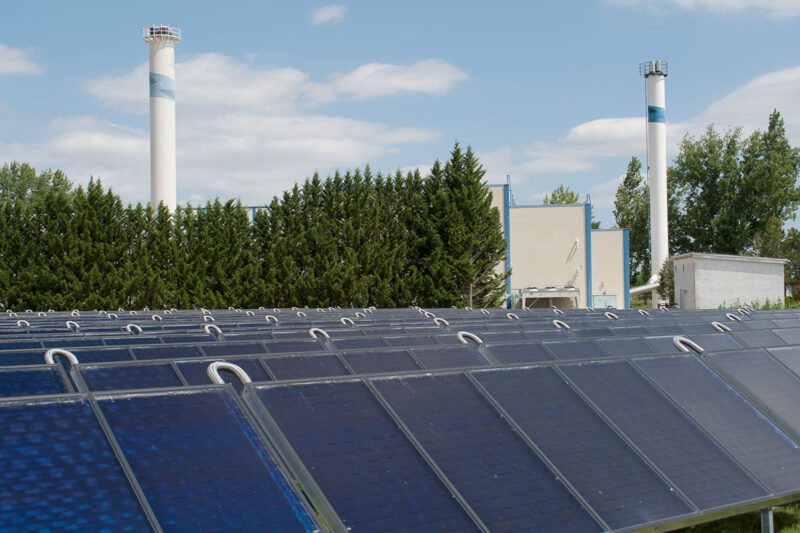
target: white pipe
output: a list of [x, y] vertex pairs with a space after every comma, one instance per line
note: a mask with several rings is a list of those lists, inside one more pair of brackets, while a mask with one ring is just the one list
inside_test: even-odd
[[658, 283], [659, 273], [669, 254], [668, 249], [667, 159], [667, 154], [665, 114], [665, 85], [666, 71], [661, 61], [650, 61], [644, 71], [647, 89], [648, 129], [648, 172], [650, 195], [651, 249], [651, 276], [648, 283]]
[[149, 43], [150, 79], [150, 128], [151, 172], [151, 204], [155, 210], [161, 201], [173, 213], [176, 207], [176, 136], [174, 91], [175, 69], [175, 60], [174, 45], [180, 41], [180, 27], [164, 24], [148, 24], [143, 27], [143, 39]]

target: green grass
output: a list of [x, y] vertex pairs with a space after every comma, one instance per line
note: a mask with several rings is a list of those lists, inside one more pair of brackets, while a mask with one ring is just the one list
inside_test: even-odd
[[[760, 512], [754, 512], [728, 518], [679, 530], [680, 533], [760, 533]], [[800, 533], [800, 504], [795, 504], [773, 508], [774, 524], [776, 533]]]

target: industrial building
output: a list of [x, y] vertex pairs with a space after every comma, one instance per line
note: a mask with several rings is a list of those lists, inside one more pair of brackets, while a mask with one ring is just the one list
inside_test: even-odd
[[498, 208], [507, 245], [505, 264], [497, 266], [500, 271], [511, 269], [512, 273], [507, 280], [507, 300], [509, 307], [548, 307], [552, 305], [561, 308], [606, 307], [626, 308], [630, 306], [628, 229], [591, 230], [591, 204], [553, 205], [516, 205], [512, 198], [510, 183], [489, 186], [492, 196], [492, 206]]

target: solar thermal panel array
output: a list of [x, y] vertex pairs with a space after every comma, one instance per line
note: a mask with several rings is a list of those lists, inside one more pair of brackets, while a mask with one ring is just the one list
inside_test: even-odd
[[[322, 531], [602, 531], [665, 530], [800, 499], [800, 419], [795, 412], [800, 388], [800, 315], [796, 311], [658, 311], [558, 310], [368, 309], [356, 310], [322, 309], [160, 311], [152, 312], [42, 313], [0, 317], [0, 427], [10, 427], [0, 438], [0, 532], [51, 529], [113, 531]], [[224, 370], [220, 376], [233, 385], [211, 385], [207, 367], [212, 361], [225, 361], [242, 367], [254, 382], [246, 385]], [[49, 348], [68, 350], [79, 363], [57, 355], [51, 364], [43, 364]], [[703, 347], [687, 353], [675, 336], [684, 336]]]

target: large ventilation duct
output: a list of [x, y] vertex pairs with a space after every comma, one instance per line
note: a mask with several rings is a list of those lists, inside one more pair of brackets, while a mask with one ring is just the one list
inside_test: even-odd
[[143, 40], [149, 44], [149, 58], [150, 70], [149, 81], [150, 103], [151, 204], [155, 210], [162, 201], [172, 213], [176, 208], [176, 137], [174, 92], [175, 64], [174, 45], [181, 41], [181, 31], [179, 26], [157, 23], [143, 25]]

